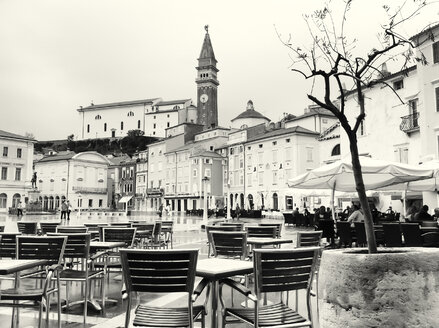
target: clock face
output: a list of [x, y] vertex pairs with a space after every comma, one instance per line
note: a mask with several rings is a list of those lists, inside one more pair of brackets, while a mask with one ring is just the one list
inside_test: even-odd
[[208, 96], [207, 94], [203, 94], [200, 96], [200, 100], [202, 103], [206, 103], [208, 100]]

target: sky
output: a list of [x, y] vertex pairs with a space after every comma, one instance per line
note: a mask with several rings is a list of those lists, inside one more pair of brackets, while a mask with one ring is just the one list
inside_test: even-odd
[[[218, 91], [219, 124], [228, 127], [231, 119], [246, 109], [247, 100], [252, 100], [256, 110], [276, 121], [283, 117], [283, 113], [301, 114], [310, 103], [306, 96], [312, 85], [298, 74], [291, 71], [291, 54], [280, 41], [276, 31], [284, 37], [291, 34], [294, 46], [306, 46], [311, 43], [303, 16], [322, 7], [323, 1], [261, 0], [226, 0], [220, 1], [174, 0], [1, 0], [0, 8], [0, 129], [19, 134], [32, 133], [37, 140], [64, 139], [72, 133], [77, 134], [80, 126], [78, 107], [89, 105], [160, 97], [164, 100], [192, 98], [196, 104], [196, 68], [207, 23], [219, 70], [218, 77], [220, 84]], [[396, 5], [402, 1], [384, 0], [358, 1], [353, 2], [346, 24], [346, 34], [359, 39], [357, 50], [370, 50], [377, 40], [376, 35], [385, 18], [382, 4]], [[418, 32], [424, 25], [437, 19], [439, 11], [436, 6], [418, 17], [402, 31], [409, 36]], [[333, 0], [331, 4], [335, 16], [341, 16], [343, 5], [342, 0]]]

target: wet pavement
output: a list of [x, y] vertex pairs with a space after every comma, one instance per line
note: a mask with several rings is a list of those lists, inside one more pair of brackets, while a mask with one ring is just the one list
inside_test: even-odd
[[[105, 315], [88, 307], [87, 327], [100, 327], [111, 328], [124, 326], [126, 306], [126, 301], [122, 301], [121, 294], [122, 283], [120, 272], [111, 272], [106, 285], [106, 296], [118, 301], [116, 305], [107, 305]], [[208, 247], [206, 233], [201, 227], [203, 220], [199, 217], [175, 214], [161, 219], [174, 221], [174, 248], [194, 248], [199, 249], [199, 259], [207, 258]], [[147, 221], [152, 223], [160, 217], [156, 215], [135, 215], [127, 217], [123, 215], [119, 216], [110, 216], [86, 213], [76, 214], [72, 215], [69, 221], [63, 220], [61, 225], [80, 225], [88, 223], [126, 222], [130, 220]], [[19, 219], [15, 216], [4, 215], [0, 214], [0, 226], [5, 225], [5, 232], [17, 232], [17, 221], [33, 221], [54, 222], [61, 221], [59, 215], [26, 215]], [[142, 295], [141, 304], [147, 303], [158, 306], [185, 304], [186, 298], [182, 295], [170, 295], [157, 294], [153, 295]], [[83, 327], [83, 306], [79, 305], [62, 313], [62, 327]], [[20, 327], [36, 327], [38, 322], [38, 307], [26, 309], [20, 309]], [[282, 229], [282, 238], [294, 239], [292, 244], [284, 244], [281, 248], [293, 248], [296, 243], [296, 234], [299, 230], [307, 230], [311, 228], [299, 228], [287, 226]], [[11, 319], [12, 309], [7, 307], [0, 307], [0, 327], [11, 327]], [[68, 299], [72, 301], [81, 299], [81, 283], [72, 283]], [[243, 219], [239, 219], [247, 224], [257, 224], [263, 222], [282, 222], [278, 219]], [[299, 294], [299, 312], [306, 317], [305, 295]], [[57, 321], [56, 306], [52, 306], [50, 314], [50, 327], [56, 327]], [[312, 301], [314, 324], [318, 328], [315, 297]], [[13, 282], [4, 280], [0, 283], [2, 289], [11, 287]], [[234, 292], [235, 305], [241, 303], [245, 299]], [[33, 286], [34, 281], [22, 280], [22, 286]], [[100, 295], [99, 285], [94, 287], [94, 295]], [[226, 304], [230, 304], [230, 293], [226, 293], [225, 298]], [[234, 324], [230, 327], [250, 327], [244, 324]], [[61, 297], [65, 299], [65, 287], [63, 283]], [[204, 302], [204, 291], [198, 302]], [[206, 319], [206, 327], [209, 328], [209, 321]], [[293, 306], [295, 297], [291, 297]], [[202, 327], [198, 322], [195, 327]], [[209, 220], [209, 225], [213, 221]], [[56, 296], [51, 298], [56, 299]]]

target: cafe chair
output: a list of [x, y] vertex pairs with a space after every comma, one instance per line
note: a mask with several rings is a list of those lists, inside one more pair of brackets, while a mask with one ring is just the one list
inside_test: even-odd
[[402, 247], [402, 241], [401, 228], [399, 223], [383, 223], [384, 237], [384, 242], [386, 247]]
[[422, 234], [423, 243], [423, 247], [439, 247], [439, 232], [429, 232]]
[[174, 221], [168, 220], [162, 220], [161, 223], [161, 232], [164, 243], [166, 248], [169, 248], [169, 245], [171, 245], [171, 250], [173, 247], [173, 231]]
[[404, 240], [404, 245], [408, 247], [423, 247], [422, 234], [418, 223], [401, 223], [401, 229], [403, 234]]
[[86, 232], [90, 233], [92, 241], [99, 241], [100, 239], [100, 227], [106, 227], [109, 225], [106, 223], [85, 223], [84, 226], [89, 229]]
[[[253, 254], [255, 282], [255, 295], [246, 287], [228, 278], [220, 280], [220, 300], [223, 307], [223, 326], [236, 321], [228, 321], [230, 317], [246, 323], [256, 328], [265, 327], [285, 328], [290, 327], [313, 327], [310, 301], [311, 293], [311, 286], [316, 268], [316, 262], [320, 249], [319, 247], [310, 247], [308, 248], [284, 249], [256, 249]], [[222, 289], [226, 285], [238, 291], [254, 303], [254, 307], [226, 307], [222, 295]], [[297, 292], [305, 289], [306, 294], [307, 318], [298, 313], [297, 302], [294, 310], [288, 304], [290, 290]], [[263, 302], [264, 295], [274, 293], [281, 299], [273, 304]]]
[[22, 234], [19, 232], [15, 232], [13, 233], [0, 233], [0, 258], [4, 259], [7, 258], [15, 259], [16, 257], [16, 237]]
[[30, 235], [37, 235], [37, 227], [38, 223], [36, 222], [17, 222], [17, 227], [19, 232], [23, 234]]
[[55, 233], [56, 231], [57, 226], [61, 223], [59, 222], [40, 222], [40, 232], [42, 235], [46, 235], [48, 233]]
[[152, 238], [154, 228], [154, 224], [153, 223], [141, 222], [136, 222], [131, 226], [136, 229], [136, 236], [135, 243], [137, 246], [137, 248], [148, 248], [148, 246]]
[[337, 234], [339, 238], [339, 247], [345, 246], [346, 247], [352, 247], [353, 238], [352, 233], [351, 227], [351, 223], [340, 221], [336, 223], [337, 233]]
[[[64, 267], [60, 274], [60, 280], [66, 283], [66, 302], [65, 309], [78, 304], [84, 303], [83, 323], [85, 327], [87, 320], [87, 304], [89, 300], [89, 293], [92, 289], [91, 284], [92, 281], [100, 278], [101, 282], [101, 299], [105, 300], [105, 278], [106, 269], [105, 265], [102, 269], [97, 269], [93, 267], [94, 263], [106, 255], [106, 252], [98, 252], [92, 255], [90, 253], [90, 247], [91, 235], [88, 233], [58, 233], [54, 234], [48, 234], [55, 236], [67, 236], [67, 242], [64, 254]], [[69, 297], [69, 282], [80, 282], [84, 283], [84, 299], [79, 301], [70, 302]], [[102, 310], [105, 315], [105, 302], [103, 300], [102, 304]]]
[[239, 226], [231, 225], [221, 225], [217, 226], [211, 225], [206, 225], [205, 229], [206, 229], [207, 238], [208, 250], [208, 257], [212, 256], [213, 254], [213, 248], [211, 247], [212, 243], [211, 236], [211, 232], [218, 231], [241, 231], [241, 229]]
[[281, 238], [282, 228], [283, 224], [281, 223], [259, 223], [259, 226], [263, 227], [264, 226], [274, 226], [276, 227], [275, 238]]
[[15, 279], [15, 287], [9, 289], [1, 290], [1, 300], [6, 302], [0, 303], [0, 306], [25, 307], [30, 307], [34, 306], [32, 302], [39, 302], [39, 316], [38, 327], [41, 327], [43, 318], [42, 314], [44, 305], [46, 309], [46, 327], [49, 327], [50, 297], [52, 294], [57, 293], [58, 327], [61, 327], [61, 308], [59, 270], [62, 268], [60, 264], [64, 253], [67, 237], [25, 236], [17, 236], [17, 259], [36, 260], [47, 260], [45, 268], [31, 273], [23, 274], [20, 278], [39, 278], [44, 279], [43, 287], [39, 288], [20, 288], [20, 279]]
[[131, 222], [114, 222], [110, 223], [110, 226], [115, 227], [127, 228], [131, 228], [133, 223]]
[[131, 319], [131, 306], [132, 298], [131, 294], [140, 292], [147, 293], [161, 293], [165, 294], [174, 293], [187, 293], [187, 301], [185, 305], [180, 307], [170, 307], [163, 306], [155, 307], [147, 305], [137, 305], [135, 312], [135, 317], [133, 321], [133, 326], [152, 327], [194, 327], [194, 320], [200, 318], [204, 328], [205, 313], [205, 309], [203, 305], [193, 305], [202, 292], [208, 281], [204, 278], [194, 290], [196, 266], [198, 255], [198, 250], [142, 250], [120, 249], [126, 289], [128, 295], [128, 299], [125, 320], [125, 328], [129, 327]]
[[248, 237], [270, 238], [276, 238], [276, 233], [277, 227], [272, 225], [268, 226], [249, 226], [246, 228], [248, 233]]
[[316, 246], [316, 247], [320, 246], [322, 231], [300, 231], [298, 232], [297, 233], [297, 248], [306, 247], [311, 247]]
[[80, 234], [88, 233], [88, 228], [84, 226], [57, 226], [56, 229], [56, 233], [65, 233], [69, 234], [74, 233], [82, 233]]
[[247, 233], [242, 231], [234, 232], [216, 231], [212, 231], [211, 235], [213, 247], [213, 251], [214, 257], [218, 257], [233, 258], [243, 260], [247, 259], [248, 256], [247, 251]]
[[244, 230], [244, 223], [232, 222], [220, 222], [219, 226], [232, 226], [240, 228], [237, 230], [240, 231]]

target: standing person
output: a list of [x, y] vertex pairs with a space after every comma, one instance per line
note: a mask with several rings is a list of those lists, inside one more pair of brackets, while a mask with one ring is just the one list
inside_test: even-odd
[[17, 205], [16, 209], [17, 207], [17, 217], [23, 216], [23, 212], [22, 207], [23, 209], [21, 201], [18, 201]]
[[70, 203], [68, 199], [66, 203], [67, 207], [67, 220], [70, 220], [70, 214], [72, 210], [73, 209], [71, 204]]
[[158, 214], [161, 219], [163, 212], [162, 214], [163, 210], [163, 204], [160, 204], [158, 211]]
[[68, 208], [66, 203], [63, 199], [61, 206], [61, 220], [66, 218], [66, 216]]
[[235, 215], [237, 219], [238, 220], [239, 220], [241, 213], [241, 211], [238, 203], [236, 206], [235, 213]]
[[36, 189], [37, 187], [37, 183], [36, 185], [37, 179], [37, 172], [34, 172], [31, 180], [32, 184], [32, 188]]

